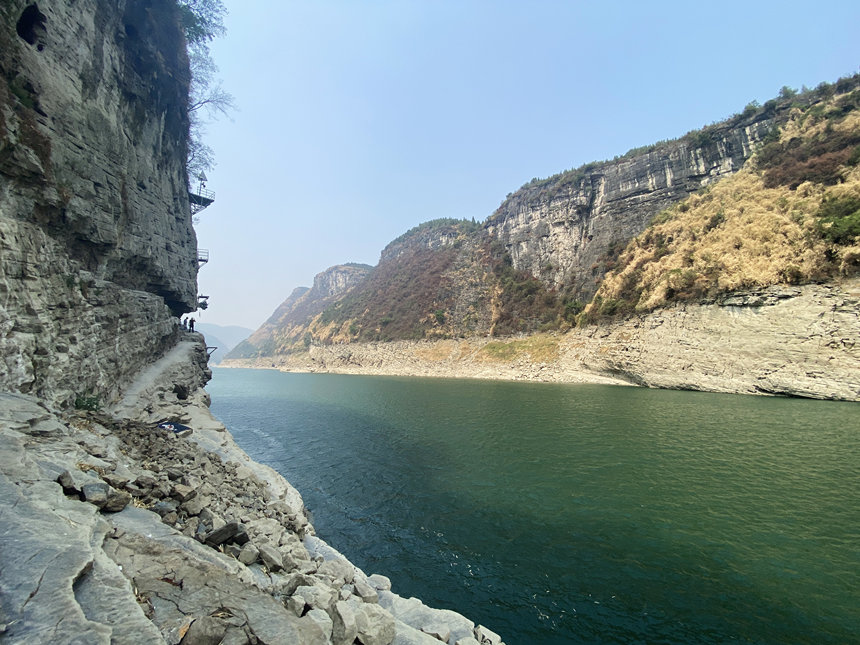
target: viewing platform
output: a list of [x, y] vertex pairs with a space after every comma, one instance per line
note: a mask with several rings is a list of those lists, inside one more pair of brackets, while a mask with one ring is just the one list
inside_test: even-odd
[[197, 254], [198, 267], [199, 267], [205, 264], [209, 261], [209, 249], [198, 249]]
[[206, 208], [214, 202], [215, 192], [199, 187], [195, 192], [189, 191], [189, 199], [192, 215], [194, 215]]

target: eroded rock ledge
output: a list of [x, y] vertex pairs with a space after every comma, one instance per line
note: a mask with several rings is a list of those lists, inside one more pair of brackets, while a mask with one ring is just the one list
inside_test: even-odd
[[[313, 534], [299, 493], [271, 469], [251, 461], [207, 409], [208, 395], [198, 386], [205, 381], [205, 352], [199, 334], [189, 334], [166, 357], [145, 371], [111, 412], [58, 413], [31, 396], [0, 393], [0, 626], [0, 635], [8, 643], [169, 643], [173, 645], [276, 643], [399, 645], [501, 643], [499, 636], [454, 612], [427, 608], [419, 600], [397, 597], [384, 575], [367, 575]], [[172, 420], [193, 427], [179, 432], [157, 428], [157, 421]]]

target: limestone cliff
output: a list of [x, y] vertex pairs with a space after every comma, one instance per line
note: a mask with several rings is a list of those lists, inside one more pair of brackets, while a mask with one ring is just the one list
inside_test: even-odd
[[515, 268], [523, 269], [555, 288], [562, 288], [583, 302], [591, 298], [605, 272], [602, 260], [614, 246], [622, 246], [644, 229], [655, 214], [706, 186], [738, 171], [760, 143], [784, 117], [785, 105], [778, 111], [774, 105], [708, 128], [677, 140], [656, 145], [642, 152], [633, 152], [613, 161], [592, 164], [539, 181], [534, 180], [509, 196], [486, 222], [486, 229], [501, 241], [510, 254]]
[[66, 405], [83, 393], [111, 399], [140, 367], [171, 344], [176, 330], [176, 316], [196, 308], [196, 240], [189, 211], [186, 174], [188, 61], [174, 2], [167, 0], [89, 1], [37, 3], [9, 0], [0, 6], [0, 293], [0, 386]]

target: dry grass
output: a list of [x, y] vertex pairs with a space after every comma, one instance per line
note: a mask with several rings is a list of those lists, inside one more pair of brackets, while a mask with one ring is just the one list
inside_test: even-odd
[[[838, 274], [856, 271], [860, 250], [855, 243], [840, 245], [823, 238], [820, 221], [816, 216], [824, 199], [860, 197], [860, 166], [845, 165], [840, 171], [842, 182], [831, 186], [805, 182], [794, 188], [784, 185], [769, 188], [753, 162], [744, 169], [657, 216], [653, 225], [629, 244], [618, 259], [618, 269], [608, 274], [584, 316], [587, 321], [603, 316], [653, 310], [671, 301], [697, 299], [740, 289], [784, 283], [797, 284], [818, 281]], [[819, 122], [812, 125], [799, 111], [782, 132], [781, 141], [821, 137], [825, 131], [860, 132], [860, 114], [853, 112], [837, 123]]]
[[424, 360], [432, 362], [441, 362], [450, 359], [456, 347], [455, 342], [448, 340], [440, 340], [425, 348], [420, 348], [415, 351], [416, 356]]
[[505, 341], [492, 341], [483, 346], [476, 354], [476, 359], [488, 362], [510, 362], [522, 358], [527, 358], [534, 362], [550, 363], [556, 361], [559, 355], [559, 341], [557, 337], [544, 334], [538, 334], [527, 338]]

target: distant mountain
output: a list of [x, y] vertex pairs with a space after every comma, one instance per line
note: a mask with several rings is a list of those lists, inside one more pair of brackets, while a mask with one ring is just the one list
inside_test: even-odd
[[248, 338], [236, 346], [226, 358], [253, 358], [279, 353], [303, 342], [307, 325], [327, 307], [351, 289], [365, 280], [372, 268], [366, 264], [349, 263], [334, 266], [316, 275], [312, 288], [302, 287], [296, 288], [263, 325]]
[[233, 348], [253, 333], [253, 330], [239, 326], [225, 326], [209, 323], [204, 323], [200, 322], [195, 325], [196, 330], [204, 334], [206, 338], [207, 346], [219, 348], [212, 353], [210, 360], [210, 364], [218, 364], [224, 356]]

